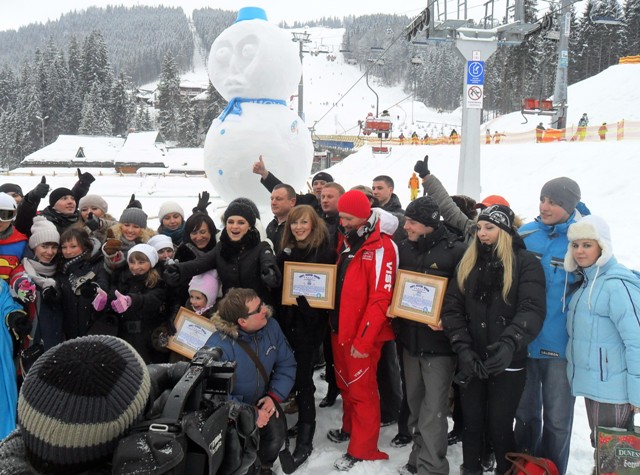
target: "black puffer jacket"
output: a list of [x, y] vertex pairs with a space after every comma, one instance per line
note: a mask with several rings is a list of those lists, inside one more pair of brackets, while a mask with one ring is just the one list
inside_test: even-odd
[[[222, 285], [223, 296], [232, 288], [252, 288], [264, 302], [270, 305], [273, 301], [270, 289], [279, 286], [281, 282], [281, 273], [277, 265], [276, 258], [269, 243], [261, 241], [257, 230], [253, 227], [239, 242], [232, 242], [229, 238], [225, 229], [221, 232], [219, 241], [213, 250], [200, 257], [189, 262], [179, 264], [181, 282], [188, 282], [190, 278], [212, 269], [217, 269], [219, 278]], [[263, 280], [263, 275], [268, 271], [272, 271], [273, 281]]]
[[70, 339], [87, 335], [98, 314], [92, 306], [94, 295], [84, 296], [76, 291], [79, 286], [80, 279], [90, 280], [96, 283], [105, 291], [109, 288], [109, 278], [104, 268], [101, 252], [94, 252], [89, 259], [84, 258], [67, 260], [63, 261], [60, 270], [56, 275], [57, 289], [56, 303], [62, 305], [63, 311], [63, 328], [66, 339]]
[[476, 265], [469, 274], [463, 293], [456, 282], [449, 286], [444, 303], [442, 320], [444, 328], [452, 343], [454, 349], [458, 354], [462, 348], [471, 348], [483, 359], [487, 357], [486, 346], [502, 339], [509, 339], [515, 346], [515, 352], [510, 368], [524, 368], [527, 356], [527, 345], [540, 333], [546, 312], [545, 276], [539, 260], [531, 253], [525, 250], [521, 240], [514, 239], [515, 264], [513, 275], [513, 282], [507, 298], [507, 303], [503, 300], [501, 292], [501, 267], [497, 263], [492, 249], [484, 249], [476, 239], [475, 245], [481, 247]]
[[[293, 349], [297, 352], [302, 346], [316, 347], [320, 345], [325, 334], [328, 321], [328, 310], [310, 308], [303, 311], [297, 305], [284, 305], [280, 307], [280, 314], [278, 320], [283, 331]], [[328, 242], [323, 247], [315, 249], [305, 249], [297, 248], [281, 250], [277, 258], [279, 266], [283, 271], [285, 262], [325, 264], [334, 264], [336, 260], [336, 254]]]
[[[447, 230], [445, 226], [441, 225], [429, 235], [421, 237], [418, 241], [414, 242], [405, 239], [398, 245], [399, 255], [399, 269], [423, 273], [448, 278], [451, 284], [457, 266], [465, 251], [466, 247], [458, 237]], [[425, 324], [402, 318], [395, 318], [392, 323], [397, 340], [413, 357], [425, 354], [434, 355], [454, 355], [448, 338], [443, 331], [435, 331]]]
[[131, 344], [138, 352], [147, 364], [157, 361], [157, 356], [152, 344], [152, 331], [164, 321], [164, 306], [166, 299], [166, 291], [164, 282], [160, 279], [152, 289], [145, 285], [146, 275], [134, 276], [127, 267], [119, 270], [113, 275], [114, 279], [108, 293], [108, 303], [105, 311], [117, 315], [111, 308], [111, 303], [115, 298], [116, 289], [122, 294], [131, 297], [131, 306], [119, 316], [119, 331], [118, 336]]

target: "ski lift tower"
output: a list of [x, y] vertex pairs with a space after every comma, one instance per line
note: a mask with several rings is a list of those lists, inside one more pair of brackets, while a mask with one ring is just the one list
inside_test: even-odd
[[[519, 45], [527, 35], [538, 29], [539, 25], [524, 23], [524, 0], [506, 0], [506, 14], [497, 13], [494, 18], [494, 0], [488, 0], [485, 4], [485, 16], [479, 21], [471, 20], [467, 14], [468, 0], [458, 0], [454, 10], [449, 12], [446, 0], [429, 0], [428, 6], [405, 28], [407, 40], [411, 41], [421, 30], [426, 29], [427, 41], [448, 41], [455, 42], [458, 51], [466, 61], [463, 95], [462, 114], [462, 136], [457, 187], [457, 193], [467, 195], [477, 200], [480, 198], [480, 129], [485, 73], [485, 63], [496, 50], [498, 45]], [[496, 18], [506, 18], [506, 23], [500, 25]]]

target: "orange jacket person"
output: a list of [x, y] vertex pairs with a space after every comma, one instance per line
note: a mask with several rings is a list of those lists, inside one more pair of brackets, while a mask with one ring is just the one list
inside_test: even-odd
[[410, 188], [410, 200], [413, 201], [418, 197], [420, 182], [415, 172], [413, 172], [408, 183], [408, 187]]

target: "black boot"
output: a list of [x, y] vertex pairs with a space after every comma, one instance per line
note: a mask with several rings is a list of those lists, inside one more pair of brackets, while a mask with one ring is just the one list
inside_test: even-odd
[[306, 423], [298, 422], [298, 432], [296, 440], [296, 446], [293, 455], [293, 459], [296, 465], [299, 466], [307, 460], [313, 449], [313, 439], [315, 431], [315, 423]]
[[327, 394], [321, 401], [318, 406], [322, 408], [326, 407], [330, 407], [334, 405], [339, 394], [340, 394], [338, 389], [337, 388], [335, 389], [330, 389]]

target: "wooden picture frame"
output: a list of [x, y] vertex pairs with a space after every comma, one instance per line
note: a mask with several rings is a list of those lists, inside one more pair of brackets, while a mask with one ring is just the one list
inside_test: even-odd
[[337, 265], [304, 263], [288, 261], [284, 263], [283, 278], [282, 305], [297, 305], [296, 301], [296, 297], [303, 294], [307, 299], [311, 307], [322, 309], [333, 309], [335, 305], [335, 298]]
[[214, 324], [207, 318], [197, 314], [181, 306], [174, 320], [174, 325], [176, 329], [175, 335], [170, 336], [168, 341], [167, 348], [191, 359], [199, 349], [203, 347], [206, 342], [213, 333], [217, 331]]
[[439, 327], [443, 301], [448, 282], [447, 278], [399, 269], [396, 275], [396, 281], [391, 304], [389, 308], [389, 313], [397, 317], [404, 318]]

